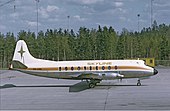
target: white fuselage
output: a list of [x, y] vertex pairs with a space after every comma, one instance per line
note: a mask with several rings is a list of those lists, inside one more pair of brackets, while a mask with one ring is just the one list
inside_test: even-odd
[[20, 70], [27, 73], [39, 76], [50, 77], [54, 78], [77, 79], [84, 79], [79, 75], [84, 74], [95, 74], [99, 76], [98, 78], [103, 79], [115, 79], [120, 78], [117, 74], [123, 75], [122, 78], [139, 78], [143, 77], [152, 76], [154, 71], [154, 69], [150, 67], [146, 66], [142, 60], [104, 60], [78, 61], [59, 61], [59, 62], [44, 60], [37, 59], [36, 62], [28, 64], [25, 65], [29, 68]]

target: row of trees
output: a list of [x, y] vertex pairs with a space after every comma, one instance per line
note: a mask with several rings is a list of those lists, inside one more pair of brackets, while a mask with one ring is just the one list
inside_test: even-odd
[[[22, 30], [18, 34], [16, 38], [13, 33], [10, 32], [5, 35], [0, 33], [0, 66], [3, 67], [8, 67], [12, 59], [13, 54], [16, 43], [19, 39], [25, 40], [28, 45], [30, 51], [33, 56], [44, 59], [60, 61], [67, 60], [86, 60], [115, 59], [138, 58], [153, 57], [159, 60], [170, 60], [170, 26], [163, 24], [158, 26], [155, 21], [152, 28], [144, 28], [139, 32], [129, 32], [126, 28], [119, 34], [111, 27], [102, 27], [98, 26], [98, 29], [89, 29], [81, 26], [77, 34], [73, 30], [67, 31], [69, 30], [55, 29], [53, 30], [48, 28], [46, 32], [40, 31], [36, 37], [34, 32], [26, 31]], [[6, 60], [7, 64], [3, 64]]]

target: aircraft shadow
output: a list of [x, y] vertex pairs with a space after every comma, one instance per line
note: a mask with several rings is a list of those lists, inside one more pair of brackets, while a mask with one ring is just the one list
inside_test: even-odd
[[[137, 85], [119, 85], [116, 84], [112, 85], [96, 85], [99, 86], [121, 86], [119, 87], [124, 86], [136, 86], [137, 88]], [[148, 86], [146, 85], [140, 85], [143, 86]]]
[[[83, 81], [76, 84], [72, 85], [35, 85], [29, 86], [31, 85], [25, 86], [17, 86], [13, 84], [6, 84], [2, 86], [0, 86], [0, 89], [11, 88], [17, 87], [18, 88], [28, 88], [32, 87], [30, 88], [43, 87], [69, 87], [69, 92], [79, 92], [89, 89], [89, 86], [87, 82], [85, 81]], [[119, 87], [125, 86], [123, 87], [128, 86], [132, 86], [130, 87], [134, 86], [138, 87], [135, 85], [115, 85], [117, 84], [105, 85], [100, 84], [98, 85], [93, 89], [97, 88], [95, 89], [100, 89], [100, 87], [116, 87], [114, 86]], [[143, 85], [141, 86], [145, 86], [147, 85]]]
[[11, 84], [6, 84], [2, 86], [0, 86], [0, 89], [9, 88], [17, 87], [18, 88], [22, 88], [33, 87], [31, 88], [38, 87], [70, 87], [72, 85], [35, 85], [29, 86], [31, 85], [23, 86], [18, 86]]
[[83, 91], [90, 88], [89, 87], [89, 86], [87, 82], [86, 81], [82, 81], [78, 83], [73, 85], [69, 88], [69, 92], [78, 92]]
[[42, 87], [46, 88], [44, 87], [69, 87], [69, 92], [79, 92], [84, 90], [89, 89], [88, 84], [84, 81], [73, 85], [28, 85], [24, 86], [26, 85], [21, 86], [17, 86], [13, 84], [6, 84], [2, 86], [0, 86], [0, 89], [12, 88], [16, 88], [14, 87], [19, 88], [31, 88]]

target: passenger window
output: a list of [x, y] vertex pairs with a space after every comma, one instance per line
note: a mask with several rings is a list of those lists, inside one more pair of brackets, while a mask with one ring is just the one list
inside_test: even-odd
[[74, 69], [74, 67], [71, 67], [72, 72]]
[[98, 70], [98, 66], [96, 66], [96, 70]]
[[115, 70], [119, 69], [117, 68], [119, 67], [115, 66]]
[[61, 71], [61, 67], [59, 67], [59, 71]]
[[102, 70], [105, 70], [105, 68], [106, 67], [102, 66]]
[[86, 66], [84, 66], [84, 70], [86, 70]]
[[108, 66], [108, 70], [111, 70], [111, 66]]
[[92, 66], [90, 66], [90, 70], [92, 70]]
[[79, 70], [80, 70], [80, 67], [76, 68]]
[[68, 69], [66, 66], [65, 68], [66, 72]]

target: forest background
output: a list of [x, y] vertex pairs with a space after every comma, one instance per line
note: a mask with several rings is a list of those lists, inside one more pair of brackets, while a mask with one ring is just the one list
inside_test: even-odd
[[13, 33], [9, 32], [5, 34], [0, 33], [0, 68], [8, 68], [12, 59], [16, 43], [19, 40], [25, 40], [31, 53], [34, 57], [43, 59], [59, 61], [63, 61], [68, 60], [66, 61], [79, 60], [97, 60], [122, 59], [145, 58], [155, 58], [157, 62], [155, 63], [158, 65], [170, 65], [170, 25], [163, 24], [157, 25], [157, 21], [154, 21], [152, 27], [147, 28], [143, 28], [140, 32], [133, 32], [129, 31], [125, 28], [122, 29], [122, 32], [118, 33], [111, 26], [109, 27], [103, 26], [105, 27], [98, 26], [98, 29], [89, 29], [85, 27], [80, 27], [78, 32], [76, 34], [73, 30], [63, 29], [49, 29], [48, 28], [46, 32], [40, 31], [36, 36], [35, 32], [26, 31], [22, 30], [18, 33], [16, 38]]

